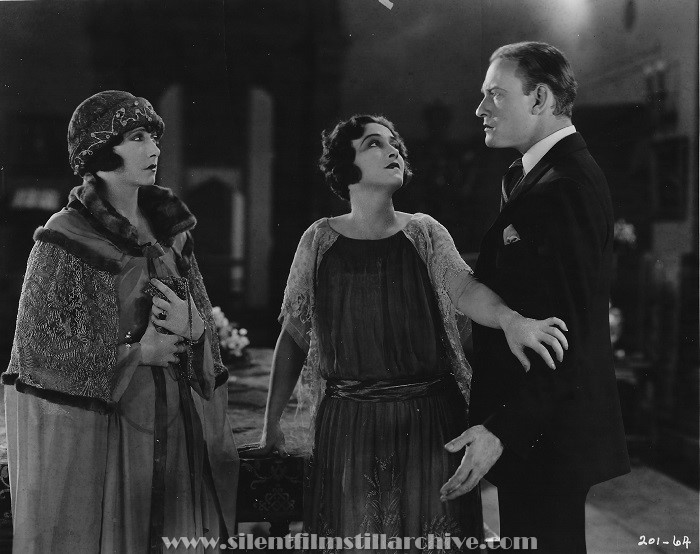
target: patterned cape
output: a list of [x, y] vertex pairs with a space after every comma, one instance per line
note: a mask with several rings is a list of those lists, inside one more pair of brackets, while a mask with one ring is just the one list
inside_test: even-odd
[[[127, 352], [124, 340], [119, 337], [119, 313], [117, 280], [128, 256], [142, 254], [135, 229], [108, 204], [99, 197], [92, 183], [87, 182], [71, 191], [69, 206], [53, 216], [46, 225], [35, 232], [35, 244], [30, 254], [19, 304], [16, 329], [9, 366], [2, 376], [3, 383], [15, 385], [19, 391], [60, 403], [106, 413], [114, 409], [114, 395], [120, 376], [120, 362]], [[197, 222], [189, 211], [168, 189], [152, 186], [140, 191], [139, 204], [148, 214], [160, 244], [174, 248], [179, 274], [188, 278], [190, 290], [198, 310], [203, 317], [215, 367], [205, 368], [193, 363], [193, 374], [188, 376], [193, 389], [205, 399], [212, 396], [214, 388], [227, 381], [228, 373], [221, 361], [212, 310], [194, 254], [190, 230]]]
[[[302, 373], [299, 391], [299, 406], [309, 406], [312, 424], [325, 387], [325, 381], [321, 375], [317, 337], [318, 333], [314, 307], [317, 273], [324, 255], [340, 235], [329, 226], [328, 218], [322, 218], [312, 224], [301, 237], [290, 271], [285, 291], [279, 320], [283, 327], [307, 355]], [[468, 405], [471, 385], [472, 370], [464, 355], [462, 340], [468, 336], [471, 328], [469, 319], [454, 307], [453, 299], [457, 298], [467, 276], [471, 278], [473, 272], [459, 254], [449, 233], [441, 224], [429, 215], [416, 213], [402, 231], [414, 246], [427, 267], [431, 283], [436, 295], [446, 338], [445, 349], [451, 370]]]

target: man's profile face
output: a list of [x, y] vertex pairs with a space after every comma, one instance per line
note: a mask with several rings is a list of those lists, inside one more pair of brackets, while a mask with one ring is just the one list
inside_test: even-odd
[[535, 91], [526, 96], [523, 92], [523, 85], [521, 80], [516, 74], [518, 66], [516, 61], [500, 58], [490, 64], [481, 89], [483, 98], [476, 111], [476, 115], [483, 119], [486, 146], [494, 148], [515, 148], [524, 153], [536, 142], [534, 138], [536, 119], [532, 112], [535, 101]]

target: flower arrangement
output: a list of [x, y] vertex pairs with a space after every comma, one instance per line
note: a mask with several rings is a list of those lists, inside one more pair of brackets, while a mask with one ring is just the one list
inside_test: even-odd
[[637, 239], [635, 227], [632, 223], [628, 223], [625, 219], [621, 218], [614, 223], [614, 242], [619, 245], [633, 248], [636, 246]]
[[220, 307], [216, 306], [212, 310], [213, 318], [217, 329], [222, 360], [226, 363], [233, 363], [237, 365], [245, 365], [249, 362], [250, 356], [247, 347], [250, 343], [246, 328], [240, 328], [237, 323], [229, 321]]

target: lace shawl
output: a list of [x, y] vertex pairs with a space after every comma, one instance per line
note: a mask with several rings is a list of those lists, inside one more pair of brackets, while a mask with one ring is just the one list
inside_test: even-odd
[[10, 376], [16, 376], [21, 384], [45, 391], [39, 395], [55, 401], [59, 397], [84, 399], [78, 404], [103, 413], [109, 410], [111, 394], [118, 377], [113, 372], [95, 370], [95, 368], [114, 368], [117, 362], [118, 328], [118, 310], [115, 274], [94, 267], [54, 244], [37, 240], [30, 255], [19, 305], [16, 331], [9, 366], [3, 378], [4, 382]]
[[[28, 392], [52, 401], [106, 413], [113, 409], [112, 395], [118, 379], [120, 346], [117, 277], [129, 255], [140, 254], [135, 232], [126, 219], [116, 213], [94, 190], [94, 183], [87, 182], [71, 192], [71, 206], [54, 215], [45, 228], [41, 227], [34, 233], [35, 243], [29, 258], [19, 305], [16, 330], [9, 366], [2, 376], [3, 383], [16, 385], [21, 392]], [[210, 353], [205, 362], [201, 355], [195, 357], [189, 380], [195, 391], [206, 399], [210, 398], [214, 389], [227, 381], [228, 371], [221, 361], [217, 334], [210, 303], [193, 251], [193, 240], [188, 230], [194, 226], [195, 220], [191, 213], [169, 190], [156, 187], [143, 187], [139, 199], [163, 243], [172, 247], [180, 275], [187, 276], [195, 305], [204, 319]]]
[[[314, 305], [317, 273], [324, 255], [340, 235], [329, 226], [327, 218], [322, 218], [311, 225], [302, 235], [292, 263], [285, 291], [279, 320], [283, 327], [307, 355], [301, 376], [299, 391], [299, 405], [309, 405], [312, 424], [325, 387], [325, 380], [321, 377]], [[465, 399], [469, 402], [472, 371], [465, 357], [462, 345], [462, 337], [466, 338], [470, 331], [470, 323], [467, 317], [456, 310], [451, 299], [456, 298], [465, 276], [474, 273], [459, 254], [449, 233], [442, 225], [429, 215], [417, 213], [413, 215], [403, 232], [412, 243], [427, 267], [430, 280], [436, 295], [447, 342], [444, 344], [451, 370]]]

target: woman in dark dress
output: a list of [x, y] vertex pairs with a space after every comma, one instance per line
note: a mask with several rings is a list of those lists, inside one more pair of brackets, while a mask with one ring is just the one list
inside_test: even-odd
[[513, 351], [527, 368], [523, 347], [532, 348], [554, 366], [545, 344], [561, 358], [567, 341], [557, 326], [565, 327], [560, 320], [533, 321], [509, 309], [498, 296], [475, 280], [444, 227], [428, 215], [396, 212], [391, 197], [410, 176], [404, 143], [389, 121], [379, 116], [354, 116], [323, 136], [321, 167], [332, 190], [350, 203], [351, 213], [315, 222], [302, 236], [291, 268], [280, 317], [283, 328], [276, 346], [263, 433], [258, 452], [284, 451], [284, 437], [278, 421], [303, 368], [301, 394], [310, 401], [314, 422], [314, 443], [305, 506], [305, 531], [323, 536], [350, 537], [366, 533], [398, 537], [483, 537], [481, 502], [477, 491], [453, 501], [441, 501], [439, 489], [460, 463], [460, 455], [447, 453], [443, 445], [464, 428], [467, 419], [471, 371], [461, 346], [460, 330], [467, 331], [468, 318], [505, 331]]

